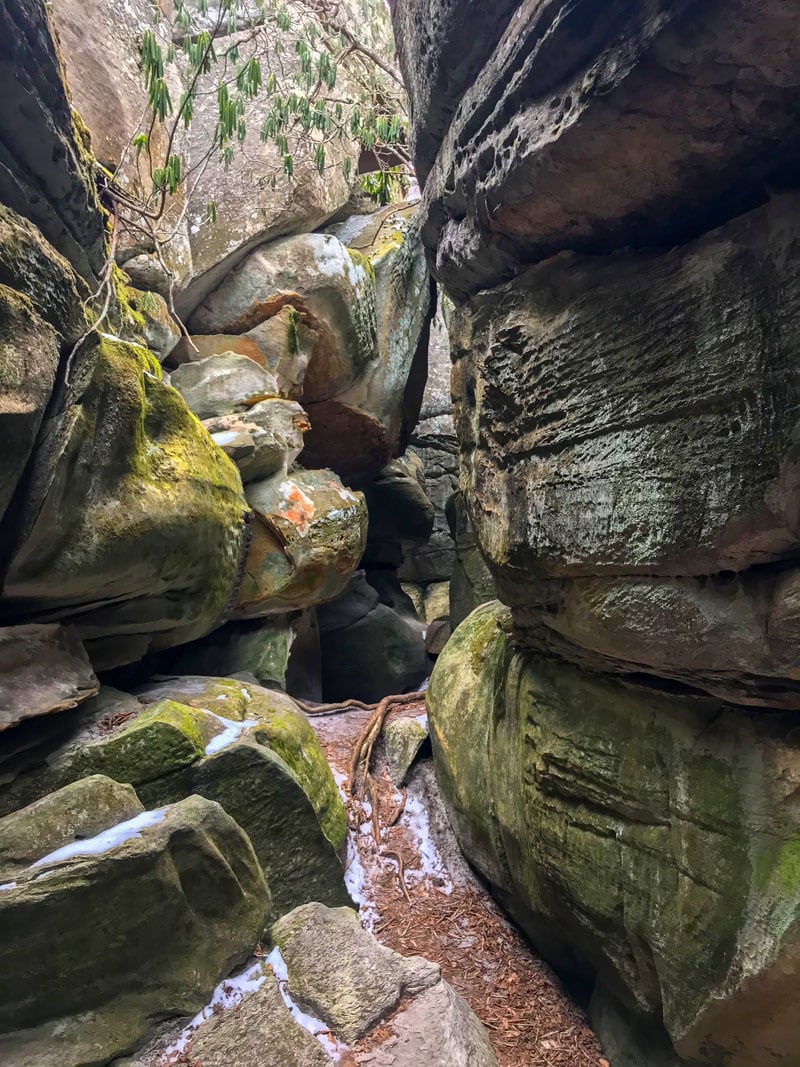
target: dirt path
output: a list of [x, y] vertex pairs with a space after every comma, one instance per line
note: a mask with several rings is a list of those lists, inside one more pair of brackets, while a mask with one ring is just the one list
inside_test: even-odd
[[[350, 804], [347, 883], [351, 893], [359, 902], [363, 921], [383, 943], [404, 954], [419, 954], [438, 963], [446, 979], [462, 994], [489, 1031], [500, 1067], [607, 1067], [594, 1035], [549, 968], [533, 954], [462, 859], [446, 816], [430, 759], [422, 759], [412, 771], [405, 794], [394, 789], [377, 752], [379, 844], [375, 841], [373, 813], [368, 805]], [[355, 711], [310, 719], [344, 791], [353, 743], [370, 713]], [[390, 719], [425, 714], [424, 701], [390, 713]]]

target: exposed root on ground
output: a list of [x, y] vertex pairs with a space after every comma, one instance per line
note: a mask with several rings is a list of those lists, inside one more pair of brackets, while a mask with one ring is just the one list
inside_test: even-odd
[[[348, 865], [359, 874], [350, 884], [353, 895], [360, 897], [362, 919], [381, 942], [405, 955], [421, 955], [440, 965], [443, 975], [462, 996], [485, 1025], [501, 1067], [609, 1067], [584, 1017], [549, 968], [538, 958], [462, 860], [441, 804], [429, 760], [414, 769], [407, 790], [396, 790], [388, 777], [378, 737], [387, 718], [419, 715], [425, 711], [424, 694], [411, 694], [388, 706], [355, 710], [351, 716], [316, 719], [314, 725], [347, 799], [350, 818]], [[345, 775], [355, 767], [360, 777], [357, 791]], [[392, 1018], [385, 1020], [385, 1037], [391, 1037]], [[364, 774], [364, 757], [369, 759], [368, 774]]]
[[374, 746], [380, 734], [389, 711], [396, 707], [420, 702], [425, 700], [425, 692], [414, 692], [405, 694], [385, 696], [377, 705], [374, 712], [364, 725], [354, 744], [349, 771], [350, 791], [351, 796], [363, 799], [369, 794], [375, 793], [370, 769]]

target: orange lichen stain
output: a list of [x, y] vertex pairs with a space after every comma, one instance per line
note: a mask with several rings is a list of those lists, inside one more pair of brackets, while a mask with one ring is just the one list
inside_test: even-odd
[[315, 514], [315, 506], [312, 500], [295, 484], [291, 482], [284, 482], [281, 487], [283, 496], [282, 507], [279, 513], [293, 524], [303, 536], [307, 533]]

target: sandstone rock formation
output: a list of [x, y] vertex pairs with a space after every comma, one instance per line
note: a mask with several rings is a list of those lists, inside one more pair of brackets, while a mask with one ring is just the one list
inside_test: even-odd
[[496, 1067], [497, 1062], [483, 1027], [463, 999], [441, 977], [438, 966], [419, 957], [406, 958], [384, 947], [360, 927], [356, 913], [346, 908], [327, 908], [314, 902], [294, 910], [273, 925], [270, 934], [274, 946], [267, 958], [258, 960], [217, 989], [210, 1004], [176, 1036], [173, 1030], [151, 1042], [144, 1050], [119, 1062], [121, 1067], [156, 1067], [178, 1056], [211, 1067], [301, 1067], [322, 1067], [336, 1063], [383, 1067], [412, 1067], [423, 1062], [427, 1067]]
[[[152, 1015], [166, 1010], [191, 1013], [201, 1008], [217, 979], [248, 954], [269, 920], [271, 898], [248, 837], [218, 805], [195, 795], [177, 804], [127, 817], [133, 802], [105, 779], [109, 808], [108, 829], [85, 837], [97, 824], [97, 779], [86, 779], [67, 791], [50, 795], [35, 811], [27, 808], [0, 821], [5, 854], [19, 853], [32, 827], [47, 835], [49, 852], [39, 856], [0, 889], [0, 922], [7, 965], [3, 972], [3, 1006], [0, 1018], [0, 1054], [8, 1064], [75, 1065], [107, 1061], [139, 1042], [152, 1027]], [[62, 815], [69, 803], [77, 806], [78, 814], [69, 824]]]
[[464, 847], [538, 946], [558, 967], [594, 984], [594, 1017], [613, 1066], [685, 1063], [747, 1067], [796, 1062], [799, 1033], [790, 1007], [799, 993], [796, 958], [798, 887], [792, 868], [794, 722], [800, 703], [794, 586], [800, 542], [795, 350], [797, 331], [797, 116], [791, 100], [800, 76], [800, 52], [786, 5], [663, 2], [650, 5], [504, 3], [481, 12], [480, 35], [457, 4], [398, 0], [392, 11], [414, 108], [415, 144], [424, 184], [422, 234], [438, 279], [456, 306], [450, 317], [456, 426], [461, 456], [460, 495], [449, 506], [456, 538], [473, 555], [460, 554], [451, 589], [459, 618], [488, 592], [480, 561], [485, 559], [507, 610], [480, 608], [464, 621], [433, 671], [430, 698], [434, 743]]

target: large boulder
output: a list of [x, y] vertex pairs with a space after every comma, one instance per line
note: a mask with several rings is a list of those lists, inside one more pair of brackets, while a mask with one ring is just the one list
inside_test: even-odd
[[[664, 0], [632, 8], [622, 0], [598, 8], [591, 0], [538, 2], [525, 0], [508, 19], [510, 4], [502, 3], [485, 17], [490, 26], [484, 36], [454, 3], [436, 3], [436, 13], [445, 8], [443, 28], [431, 23], [428, 9], [417, 2], [394, 4], [394, 16], [413, 99], [425, 97], [427, 84], [450, 76], [447, 55], [465, 53], [470, 83], [445, 133], [449, 95], [427, 114], [439, 115], [422, 145], [421, 170], [426, 172], [438, 144], [438, 156], [425, 185], [425, 242], [451, 295], [464, 296], [490, 287], [533, 262], [565, 249], [604, 254], [622, 247], [675, 244], [765, 200], [764, 183], [781, 182], [796, 160], [798, 150], [793, 95], [800, 71], [800, 47], [792, 30], [793, 13], [779, 0], [712, 2], [700, 6], [681, 0]], [[439, 27], [446, 34], [429, 47], [430, 33]]]
[[333, 235], [307, 234], [267, 244], [251, 253], [194, 312], [188, 325], [197, 334], [241, 334], [251, 330], [287, 306], [293, 306], [316, 338], [303, 383], [303, 397], [306, 402], [331, 399], [352, 383], [375, 355], [376, 324], [374, 274], [362, 254], [349, 251]]
[[800, 891], [795, 873], [798, 818], [788, 801], [800, 776], [800, 755], [793, 716], [765, 716], [725, 707], [710, 698], [680, 697], [587, 674], [563, 661], [518, 649], [508, 638], [509, 612], [495, 603], [476, 610], [456, 632], [434, 668], [428, 698], [434, 752], [463, 847], [538, 946], [558, 967], [597, 981], [598, 989], [632, 1023], [657, 1034], [662, 1024], [679, 1055], [690, 1062], [760, 1067], [767, 1062], [794, 1063], [797, 1046], [796, 1011]]
[[[794, 646], [796, 582], [790, 560], [797, 551], [800, 480], [795, 441], [799, 389], [792, 369], [795, 339], [800, 331], [800, 279], [795, 262], [800, 199], [791, 193], [669, 253], [621, 253], [601, 260], [563, 255], [540, 265], [501, 290], [483, 295], [455, 314], [457, 421], [464, 454], [463, 485], [477, 538], [521, 631], [538, 643], [553, 640], [560, 653], [587, 659], [586, 650], [599, 665], [676, 677], [735, 700], [800, 707]], [[685, 575], [716, 576], [694, 582]]]
[[29, 492], [16, 520], [22, 527], [18, 548], [7, 571], [0, 613], [4, 619], [33, 622], [43, 618], [73, 621], [96, 667], [108, 667], [135, 661], [147, 652], [197, 638], [218, 624], [235, 590], [244, 540], [245, 503], [236, 469], [192, 416], [177, 392], [162, 381], [158, 363], [148, 351], [105, 334], [90, 342], [89, 378], [79, 377], [73, 402], [59, 421], [59, 428], [35, 454]]
[[[353, 216], [330, 228], [348, 248], [366, 256], [374, 272], [377, 316], [377, 355], [354, 383], [335, 398], [335, 403], [308, 406], [313, 428], [307, 443], [307, 454], [343, 473], [355, 476], [377, 472], [382, 463], [403, 452], [418, 417], [425, 381], [431, 310], [431, 285], [420, 235], [416, 204], [392, 205], [370, 214]], [[352, 428], [361, 427], [359, 431], [371, 453], [368, 465], [363, 458], [359, 466], [343, 452], [339, 458], [331, 453], [337, 441], [346, 440]]]
[[322, 749], [306, 719], [285, 694], [228, 679], [189, 677], [152, 685], [135, 700], [122, 710], [109, 712], [105, 702], [89, 703], [71, 735], [51, 746], [42, 764], [7, 772], [0, 796], [0, 812], [11, 812], [83, 777], [99, 774], [133, 786], [146, 806], [159, 807], [196, 794], [217, 802], [244, 829], [269, 880], [277, 915], [312, 898], [336, 905], [348, 902], [338, 855], [344, 840], [347, 817]]
[[297, 471], [284, 477], [280, 473], [268, 479], [248, 483], [247, 500], [253, 510], [250, 542], [233, 617], [241, 619], [281, 613], [333, 599], [344, 590], [363, 553], [366, 540], [367, 515], [363, 495], [347, 490], [331, 470]]
[[[73, 838], [33, 862], [0, 890], [0, 926], [7, 964], [1, 977], [0, 1056], [11, 1067], [78, 1067], [90, 1063], [104, 1063], [141, 1042], [159, 1016], [199, 1011], [218, 979], [252, 951], [270, 917], [270, 893], [247, 836], [219, 805], [195, 795], [177, 804], [127, 817], [131, 800], [118, 795], [118, 819], [95, 836]], [[68, 838], [76, 826], [88, 831], [87, 818], [70, 826], [61, 813], [61, 797], [53, 796], [46, 807], [9, 816], [12, 823], [28, 822], [55, 845], [52, 826], [41, 825], [56, 816]], [[97, 784], [86, 781], [85, 808], [97, 797]]]

